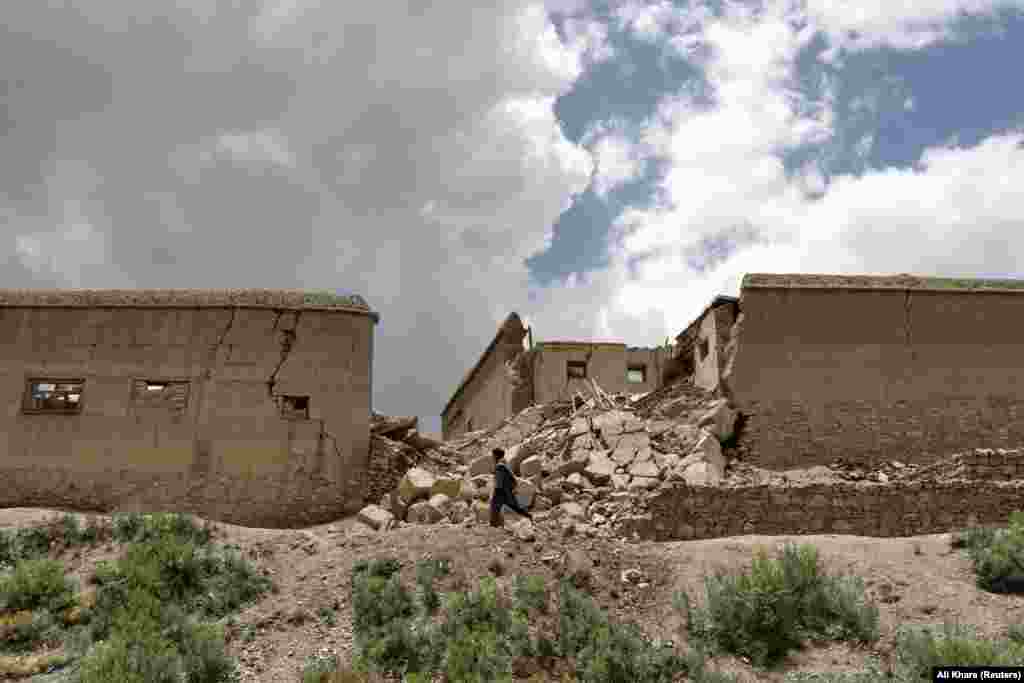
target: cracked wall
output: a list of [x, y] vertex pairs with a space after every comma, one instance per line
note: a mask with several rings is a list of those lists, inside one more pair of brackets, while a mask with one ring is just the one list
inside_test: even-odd
[[1010, 447], [1024, 442], [1024, 365], [1021, 361], [1024, 338], [1024, 298], [1019, 292], [953, 291], [892, 286], [888, 288], [744, 287], [742, 295], [743, 326], [729, 378], [737, 405], [747, 416], [743, 445], [753, 463], [774, 469], [827, 464], [840, 458], [866, 465], [887, 459], [925, 463], [961, 450], [976, 447]]
[[[302, 525], [330, 520], [359, 508], [369, 453], [370, 373], [374, 321], [370, 316], [342, 311], [215, 307], [168, 308], [0, 307], [0, 474], [17, 485], [0, 489], [0, 506], [28, 505], [109, 511], [121, 509], [179, 509], [234, 523], [276, 527]], [[25, 415], [20, 408], [28, 377], [82, 377], [86, 379], [79, 415]], [[131, 399], [138, 380], [188, 381], [188, 400], [183, 410], [164, 411]], [[286, 419], [279, 414], [277, 398], [284, 395], [309, 396], [309, 419]]]

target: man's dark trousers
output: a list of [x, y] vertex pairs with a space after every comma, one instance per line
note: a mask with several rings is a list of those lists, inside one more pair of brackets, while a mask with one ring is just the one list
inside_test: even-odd
[[500, 489], [495, 491], [492, 497], [490, 507], [490, 526], [499, 527], [503, 526], [503, 520], [501, 510], [503, 505], [508, 507], [517, 513], [525, 517], [530, 517], [530, 514], [520, 506], [514, 495], [508, 494], [504, 491]]

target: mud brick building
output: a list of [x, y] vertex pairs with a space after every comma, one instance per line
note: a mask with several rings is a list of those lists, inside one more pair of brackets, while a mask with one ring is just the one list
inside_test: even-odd
[[1011, 280], [961, 280], [908, 276], [866, 276], [747, 274], [742, 285], [731, 368], [725, 368], [725, 379], [741, 412], [747, 417], [743, 437], [757, 465], [777, 469], [825, 464], [841, 459], [871, 465], [887, 459], [925, 463], [976, 447], [1015, 447], [1024, 442], [1024, 282]]
[[524, 345], [528, 332], [517, 313], [511, 313], [501, 325], [492, 341], [458, 386], [442, 412], [442, 433], [446, 440], [466, 432], [494, 426], [528, 406], [569, 398], [577, 391], [590, 396], [589, 380], [594, 378], [603, 390], [614, 393], [646, 393], [661, 385], [667, 353], [664, 349], [629, 347], [625, 344], [578, 341], [556, 341], [540, 342], [527, 349]]
[[0, 478], [0, 505], [60, 507], [105, 511], [130, 509], [190, 511], [224, 521], [250, 525], [289, 526], [327, 521], [359, 508], [368, 456], [373, 333], [378, 317], [359, 297], [341, 297], [328, 293], [263, 290], [199, 291], [195, 290], [49, 291], [0, 290]]

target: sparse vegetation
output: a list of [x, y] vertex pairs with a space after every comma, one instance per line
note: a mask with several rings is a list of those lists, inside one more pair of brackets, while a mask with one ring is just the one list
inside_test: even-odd
[[1010, 515], [1008, 527], [1002, 528], [984, 527], [973, 527], [955, 536], [952, 543], [953, 547], [965, 549], [972, 560], [978, 587], [988, 591], [998, 593], [1024, 593], [1024, 512], [1015, 511]]
[[895, 675], [898, 680], [912, 681], [921, 680], [930, 674], [933, 666], [1019, 666], [1024, 664], [1024, 645], [1013, 640], [996, 640], [979, 638], [973, 628], [963, 625], [945, 623], [941, 628], [923, 627], [903, 628], [897, 633]]
[[[433, 577], [447, 572], [423, 562], [417, 566], [417, 582], [421, 587], [419, 605], [402, 585], [397, 560], [382, 559], [358, 563], [353, 571], [353, 605], [357, 648], [356, 669], [365, 672], [391, 672], [407, 676], [443, 672], [447, 680], [459, 682], [511, 681], [513, 660], [522, 657], [571, 657], [575, 662], [576, 680], [585, 682], [670, 681], [675, 674], [689, 670], [694, 681], [724, 680], [719, 676], [705, 671], [703, 653], [693, 652], [681, 657], [673, 648], [651, 643], [636, 626], [611, 621], [586, 595], [564, 580], [560, 586], [557, 634], [541, 633], [531, 639], [528, 624], [531, 618], [546, 613], [548, 596], [542, 578], [515, 576], [510, 596], [500, 589], [495, 576], [482, 576], [476, 590], [445, 593], [438, 619], [432, 619], [431, 598]], [[309, 664], [310, 676], [325, 674]]]
[[[183, 514], [116, 515], [110, 528], [91, 522], [83, 527], [75, 516], [66, 515], [55, 522], [0, 535], [0, 558], [14, 565], [0, 576], [0, 622], [6, 650], [18, 651], [42, 641], [62, 642], [66, 654], [47, 660], [49, 667], [73, 663], [72, 679], [78, 683], [104, 683], [116, 681], [212, 683], [229, 679], [235, 664], [225, 653], [223, 627], [199, 619], [223, 617], [267, 591], [271, 583], [236, 553], [212, 545], [212, 529]], [[92, 581], [96, 590], [77, 595], [60, 562], [45, 556], [55, 546], [70, 547], [98, 542], [107, 537], [128, 545], [116, 561], [98, 563]]]
[[863, 582], [856, 576], [828, 576], [820, 565], [815, 546], [787, 544], [779, 559], [770, 559], [763, 550], [756, 553], [750, 571], [732, 572], [719, 571], [705, 578], [706, 599], [703, 607], [693, 608], [685, 592], [677, 596], [677, 606], [686, 614], [689, 636], [714, 650], [746, 657], [758, 665], [768, 665], [780, 660], [807, 640], [873, 641], [878, 638], [878, 609], [865, 599]]

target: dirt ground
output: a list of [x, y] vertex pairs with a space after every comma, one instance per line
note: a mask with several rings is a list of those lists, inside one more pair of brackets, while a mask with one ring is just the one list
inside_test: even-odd
[[[721, 660], [721, 668], [738, 673], [744, 681], [781, 681], [786, 671], [862, 670], [867, 656], [888, 657], [896, 629], [902, 624], [939, 624], [946, 620], [975, 625], [984, 636], [1001, 636], [1009, 625], [1024, 620], [1024, 597], [986, 594], [975, 586], [967, 555], [950, 549], [949, 534], [885, 539], [831, 535], [815, 536], [751, 536], [673, 543], [638, 543], [558, 536], [540, 527], [535, 542], [520, 542], [506, 530], [462, 525], [409, 526], [379, 534], [350, 519], [300, 530], [258, 529], [216, 524], [216, 542], [236, 544], [247, 557], [273, 577], [279, 590], [236, 615], [237, 625], [229, 629], [229, 652], [240, 660], [241, 680], [268, 683], [299, 681], [303, 664], [310, 655], [334, 653], [347, 662], [353, 649], [352, 616], [349, 595], [351, 567], [357, 560], [388, 556], [402, 560], [403, 575], [411, 581], [416, 559], [446, 556], [452, 560], [453, 575], [447, 586], [475, 585], [477, 577], [491, 573], [496, 559], [501, 563], [499, 585], [519, 573], [549, 576], [553, 587], [562, 555], [569, 550], [582, 550], [595, 564], [591, 593], [599, 604], [617, 617], [636, 621], [652, 637], [682, 642], [680, 617], [672, 605], [672, 595], [683, 588], [699, 602], [703, 599], [702, 578], [716, 567], [747, 567], [757, 545], [773, 551], [788, 540], [815, 544], [828, 571], [861, 575], [881, 612], [882, 639], [868, 651], [840, 645], [810, 648], [796, 654], [776, 671], [755, 671], [740, 661]], [[111, 547], [71, 551], [62, 557], [70, 573], [85, 579], [97, 560], [111, 557]], [[41, 523], [59, 512], [32, 509], [0, 509], [0, 529]], [[637, 583], [622, 583], [622, 570], [638, 568], [645, 579]], [[317, 615], [320, 608], [336, 608], [337, 622], [329, 626]]]

